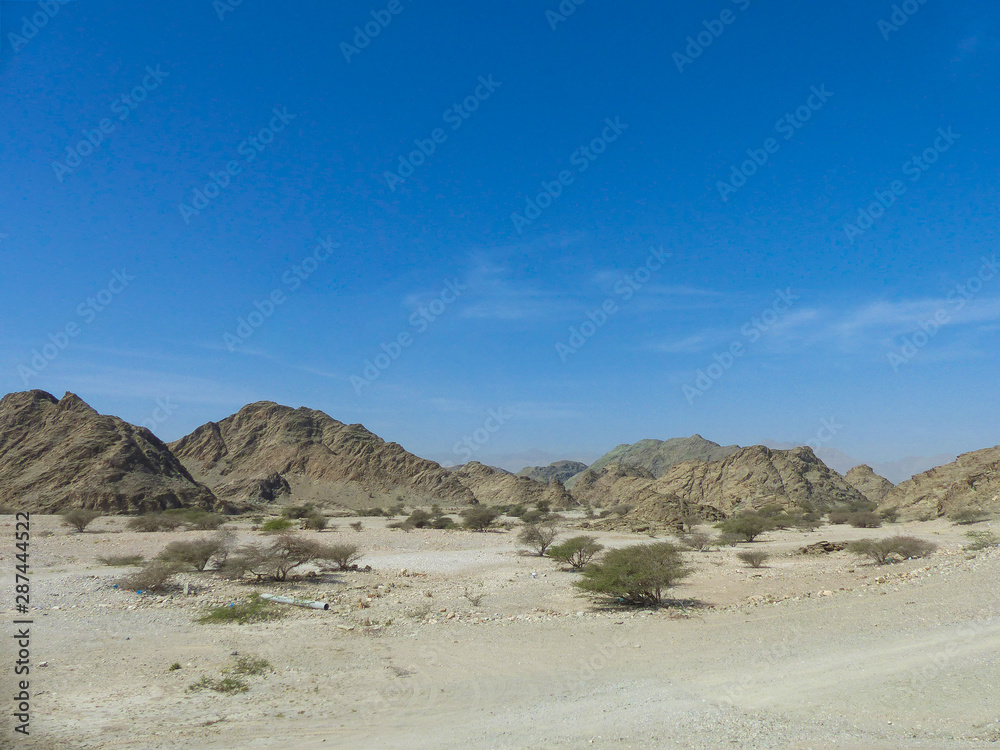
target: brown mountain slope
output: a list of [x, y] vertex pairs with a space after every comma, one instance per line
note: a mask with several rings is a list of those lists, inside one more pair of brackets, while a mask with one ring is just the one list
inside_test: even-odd
[[790, 509], [806, 500], [820, 509], [841, 503], [863, 501], [864, 497], [841, 477], [823, 464], [807, 446], [788, 450], [774, 450], [761, 446], [751, 446], [719, 461], [686, 461], [675, 465], [657, 480], [648, 469], [614, 464], [599, 472], [586, 471], [578, 477], [572, 493], [578, 501], [605, 506], [624, 503], [636, 506], [627, 518], [634, 520], [653, 520], [660, 522], [692, 513], [711, 519], [725, 518], [741, 511], [759, 509], [770, 504], [778, 504]]
[[573, 498], [558, 480], [546, 483], [520, 476], [473, 461], [451, 470], [451, 474], [472, 492], [481, 503], [490, 505], [509, 504], [533, 504], [543, 500], [548, 501], [553, 509], [566, 509], [576, 504]]
[[138, 512], [186, 506], [213, 508], [217, 500], [208, 488], [197, 483], [163, 443], [145, 428], [132, 425], [116, 417], [101, 415], [75, 395], [69, 392], [60, 400], [42, 390], [8, 394], [0, 402], [0, 503], [16, 508], [41, 512], [52, 512], [68, 508], [83, 507], [113, 512]]
[[968, 507], [994, 512], [1000, 511], [1000, 446], [959, 455], [955, 461], [919, 474], [895, 487], [883, 500], [880, 507], [897, 509], [904, 519], [937, 518]]
[[851, 468], [844, 477], [848, 484], [855, 488], [871, 502], [879, 503], [896, 487], [890, 481], [879, 475], [868, 465], [861, 465]]
[[288, 492], [295, 501], [335, 501], [354, 508], [378, 505], [401, 495], [407, 500], [472, 504], [476, 499], [465, 486], [436, 463], [412, 455], [396, 443], [388, 443], [359, 425], [346, 425], [315, 409], [286, 407], [268, 401], [251, 404], [218, 423], [210, 422], [169, 446], [190, 472], [210, 486], [222, 498], [244, 508]]

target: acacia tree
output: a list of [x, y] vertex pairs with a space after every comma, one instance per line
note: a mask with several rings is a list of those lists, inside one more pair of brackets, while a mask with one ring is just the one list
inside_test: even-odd
[[588, 565], [583, 572], [583, 579], [574, 584], [582, 590], [609, 596], [623, 604], [635, 606], [655, 606], [661, 604], [665, 593], [694, 570], [684, 565], [681, 550], [667, 541], [646, 545], [641, 544], [608, 551], [599, 562]]
[[[240, 578], [249, 573], [256, 576], [258, 580], [266, 577], [276, 581], [284, 581], [291, 570], [307, 563], [317, 561], [333, 561], [339, 564], [343, 557], [343, 550], [338, 548], [344, 545], [329, 545], [318, 542], [290, 533], [277, 534], [267, 548], [254, 544], [242, 547], [231, 553], [222, 568], [223, 573], [229, 577]], [[351, 553], [358, 551], [356, 546]]]
[[604, 549], [603, 545], [599, 544], [594, 536], [581, 535], [569, 539], [558, 545], [552, 546], [548, 551], [548, 556], [555, 560], [569, 564], [576, 570], [584, 568], [594, 556]]

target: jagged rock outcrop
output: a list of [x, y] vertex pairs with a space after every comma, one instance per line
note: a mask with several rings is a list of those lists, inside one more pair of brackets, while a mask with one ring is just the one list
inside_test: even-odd
[[898, 485], [886, 495], [880, 504], [881, 509], [895, 508], [904, 520], [937, 518], [968, 508], [994, 513], [1000, 511], [1000, 445], [960, 455], [955, 461], [924, 472]]
[[676, 523], [683, 515], [694, 514], [707, 519], [725, 518], [742, 511], [759, 509], [767, 505], [776, 504], [792, 509], [805, 500], [820, 509], [843, 503], [864, 501], [864, 497], [841, 477], [823, 464], [807, 446], [785, 451], [753, 446], [741, 449], [721, 461], [686, 461], [675, 465], [658, 479], [647, 469], [618, 462], [596, 472], [589, 469], [578, 477], [572, 492], [579, 502], [606, 507], [623, 504], [635, 506], [624, 518], [631, 521], [651, 520], [660, 523]]
[[[631, 444], [621, 444], [594, 462], [588, 469], [598, 472], [607, 466], [616, 463], [621, 463], [644, 468], [650, 471], [654, 477], [660, 477], [676, 464], [689, 460], [712, 461], [722, 460], [739, 450], [739, 445], [722, 446], [696, 434], [690, 437], [664, 440], [647, 439]], [[566, 483], [571, 490], [583, 475], [578, 474]]]
[[130, 424], [114, 416], [101, 415], [73, 393], [67, 393], [61, 400], [42, 390], [7, 394], [0, 402], [0, 503], [17, 509], [49, 513], [76, 507], [90, 508], [112, 513], [143, 512], [179, 507], [217, 508], [216, 499], [208, 487], [198, 484], [166, 446], [147, 429]]
[[548, 501], [552, 509], [566, 509], [576, 504], [572, 496], [558, 480], [545, 483], [528, 478], [515, 475], [509, 472], [473, 461], [451, 470], [452, 474], [470, 490], [482, 504], [493, 505], [516, 504], [533, 504], [543, 500]]
[[545, 483], [555, 480], [564, 483], [577, 474], [587, 469], [587, 465], [578, 461], [560, 460], [543, 467], [539, 466], [526, 467], [517, 472], [517, 476], [524, 477]]
[[475, 495], [437, 463], [410, 454], [397, 444], [386, 442], [360, 425], [345, 425], [319, 410], [282, 406], [272, 402], [257, 402], [218, 422], [209, 422], [169, 446], [191, 474], [207, 484], [222, 499], [239, 507], [250, 507], [286, 494], [295, 502], [334, 502], [353, 507], [373, 506], [392, 501], [398, 495], [411, 502], [475, 503]]
[[850, 485], [856, 489], [871, 502], [878, 504], [894, 489], [895, 485], [887, 479], [875, 473], [870, 466], [862, 464], [854, 467], [848, 471], [844, 478]]

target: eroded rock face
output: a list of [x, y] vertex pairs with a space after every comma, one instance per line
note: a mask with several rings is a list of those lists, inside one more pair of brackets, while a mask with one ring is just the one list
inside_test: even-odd
[[565, 460], [560, 460], [543, 467], [539, 466], [526, 467], [519, 471], [516, 475], [545, 483], [555, 480], [564, 483], [577, 474], [587, 469], [587, 465], [580, 462]]
[[360, 425], [346, 425], [315, 409], [285, 407], [272, 402], [257, 402], [218, 422], [209, 422], [169, 446], [191, 473], [210, 486], [223, 501], [242, 506], [288, 493], [291, 500], [321, 502], [335, 500], [358, 506], [378, 504], [399, 494], [412, 501], [475, 503], [474, 494], [437, 463], [414, 456], [397, 444], [384, 441]]
[[890, 481], [876, 474], [872, 468], [866, 465], [860, 465], [852, 468], [845, 476], [845, 480], [871, 502], [880, 503], [896, 487]]
[[558, 479], [545, 483], [511, 473], [473, 461], [451, 470], [452, 475], [472, 491], [480, 503], [491, 505], [510, 504], [534, 504], [540, 501], [548, 501], [552, 509], [566, 509], [576, 504], [573, 498]]
[[880, 505], [881, 509], [895, 508], [903, 519], [928, 519], [949, 515], [956, 511], [968, 508], [994, 512], [1000, 511], [1000, 445], [960, 455], [955, 461], [924, 472], [898, 485], [884, 497]]
[[678, 521], [683, 515], [695, 514], [707, 519], [726, 518], [736, 513], [776, 504], [791, 510], [806, 500], [820, 509], [842, 503], [863, 501], [864, 497], [841, 477], [823, 464], [808, 447], [785, 450], [772, 450], [760, 445], [741, 449], [727, 458], [717, 461], [686, 461], [675, 465], [657, 479], [646, 469], [621, 463], [613, 464], [598, 472], [590, 470], [579, 475], [573, 489], [574, 497], [579, 501], [604, 506], [626, 504], [636, 506], [625, 518], [670, 523]]
[[144, 427], [138, 427], [113, 416], [101, 415], [71, 392], [59, 399], [42, 390], [8, 394], [0, 402], [0, 502], [15, 508], [40, 512], [52, 512], [75, 507], [91, 508], [107, 512], [143, 512], [189, 506], [213, 509], [217, 500], [209, 488], [198, 483], [163, 443]]

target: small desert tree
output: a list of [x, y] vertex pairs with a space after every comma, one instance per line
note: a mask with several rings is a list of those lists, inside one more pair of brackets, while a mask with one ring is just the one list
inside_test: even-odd
[[583, 535], [574, 537], [551, 547], [548, 551], [548, 556], [553, 559], [568, 564], [576, 570], [584, 568], [594, 556], [604, 549], [603, 545], [599, 544], [595, 537]]
[[336, 560], [338, 545], [328, 545], [291, 533], [283, 533], [277, 535], [267, 547], [253, 544], [242, 547], [230, 554], [221, 569], [225, 576], [238, 579], [249, 573], [261, 579], [266, 577], [276, 581], [282, 581], [286, 579], [290, 571], [299, 566], [310, 562], [319, 561]]
[[63, 520], [65, 524], [74, 528], [79, 532], [83, 533], [89, 524], [101, 516], [101, 513], [88, 509], [77, 508], [66, 511], [63, 515]]
[[201, 573], [213, 559], [221, 562], [226, 558], [232, 535], [221, 533], [209, 538], [172, 542], [165, 547], [156, 558], [159, 560], [179, 567], [190, 566]]
[[162, 561], [156, 560], [148, 563], [139, 570], [123, 578], [119, 582], [122, 588], [134, 591], [145, 591], [156, 592], [165, 587], [177, 570], [176, 565]]
[[736, 554], [738, 558], [753, 568], [761, 568], [765, 562], [769, 559], [770, 555], [766, 551], [760, 550], [744, 550]]
[[684, 564], [681, 551], [674, 545], [666, 541], [647, 545], [636, 545], [608, 551], [601, 560], [586, 567], [583, 572], [583, 579], [574, 584], [585, 591], [609, 596], [624, 604], [636, 606], [661, 605], [665, 593], [693, 571]]
[[539, 556], [544, 556], [546, 552], [560, 533], [560, 529], [552, 521], [539, 523], [525, 525], [518, 536], [518, 540], [529, 547], [533, 553]]
[[477, 505], [463, 512], [463, 525], [468, 529], [481, 532], [487, 530], [498, 516], [494, 509]]
[[725, 534], [731, 534], [741, 537], [744, 542], [752, 542], [760, 535], [770, 528], [770, 524], [767, 519], [755, 512], [745, 512], [717, 524], [717, 528]]
[[330, 545], [324, 555], [324, 559], [336, 563], [339, 569], [345, 570], [362, 558], [362, 553], [357, 545], [346, 543]]
[[880, 566], [891, 562], [892, 556], [898, 556], [903, 559], [920, 558], [928, 556], [937, 549], [937, 544], [911, 536], [894, 536], [883, 539], [863, 539], [852, 542], [847, 547], [848, 551], [856, 555], [868, 557]]

